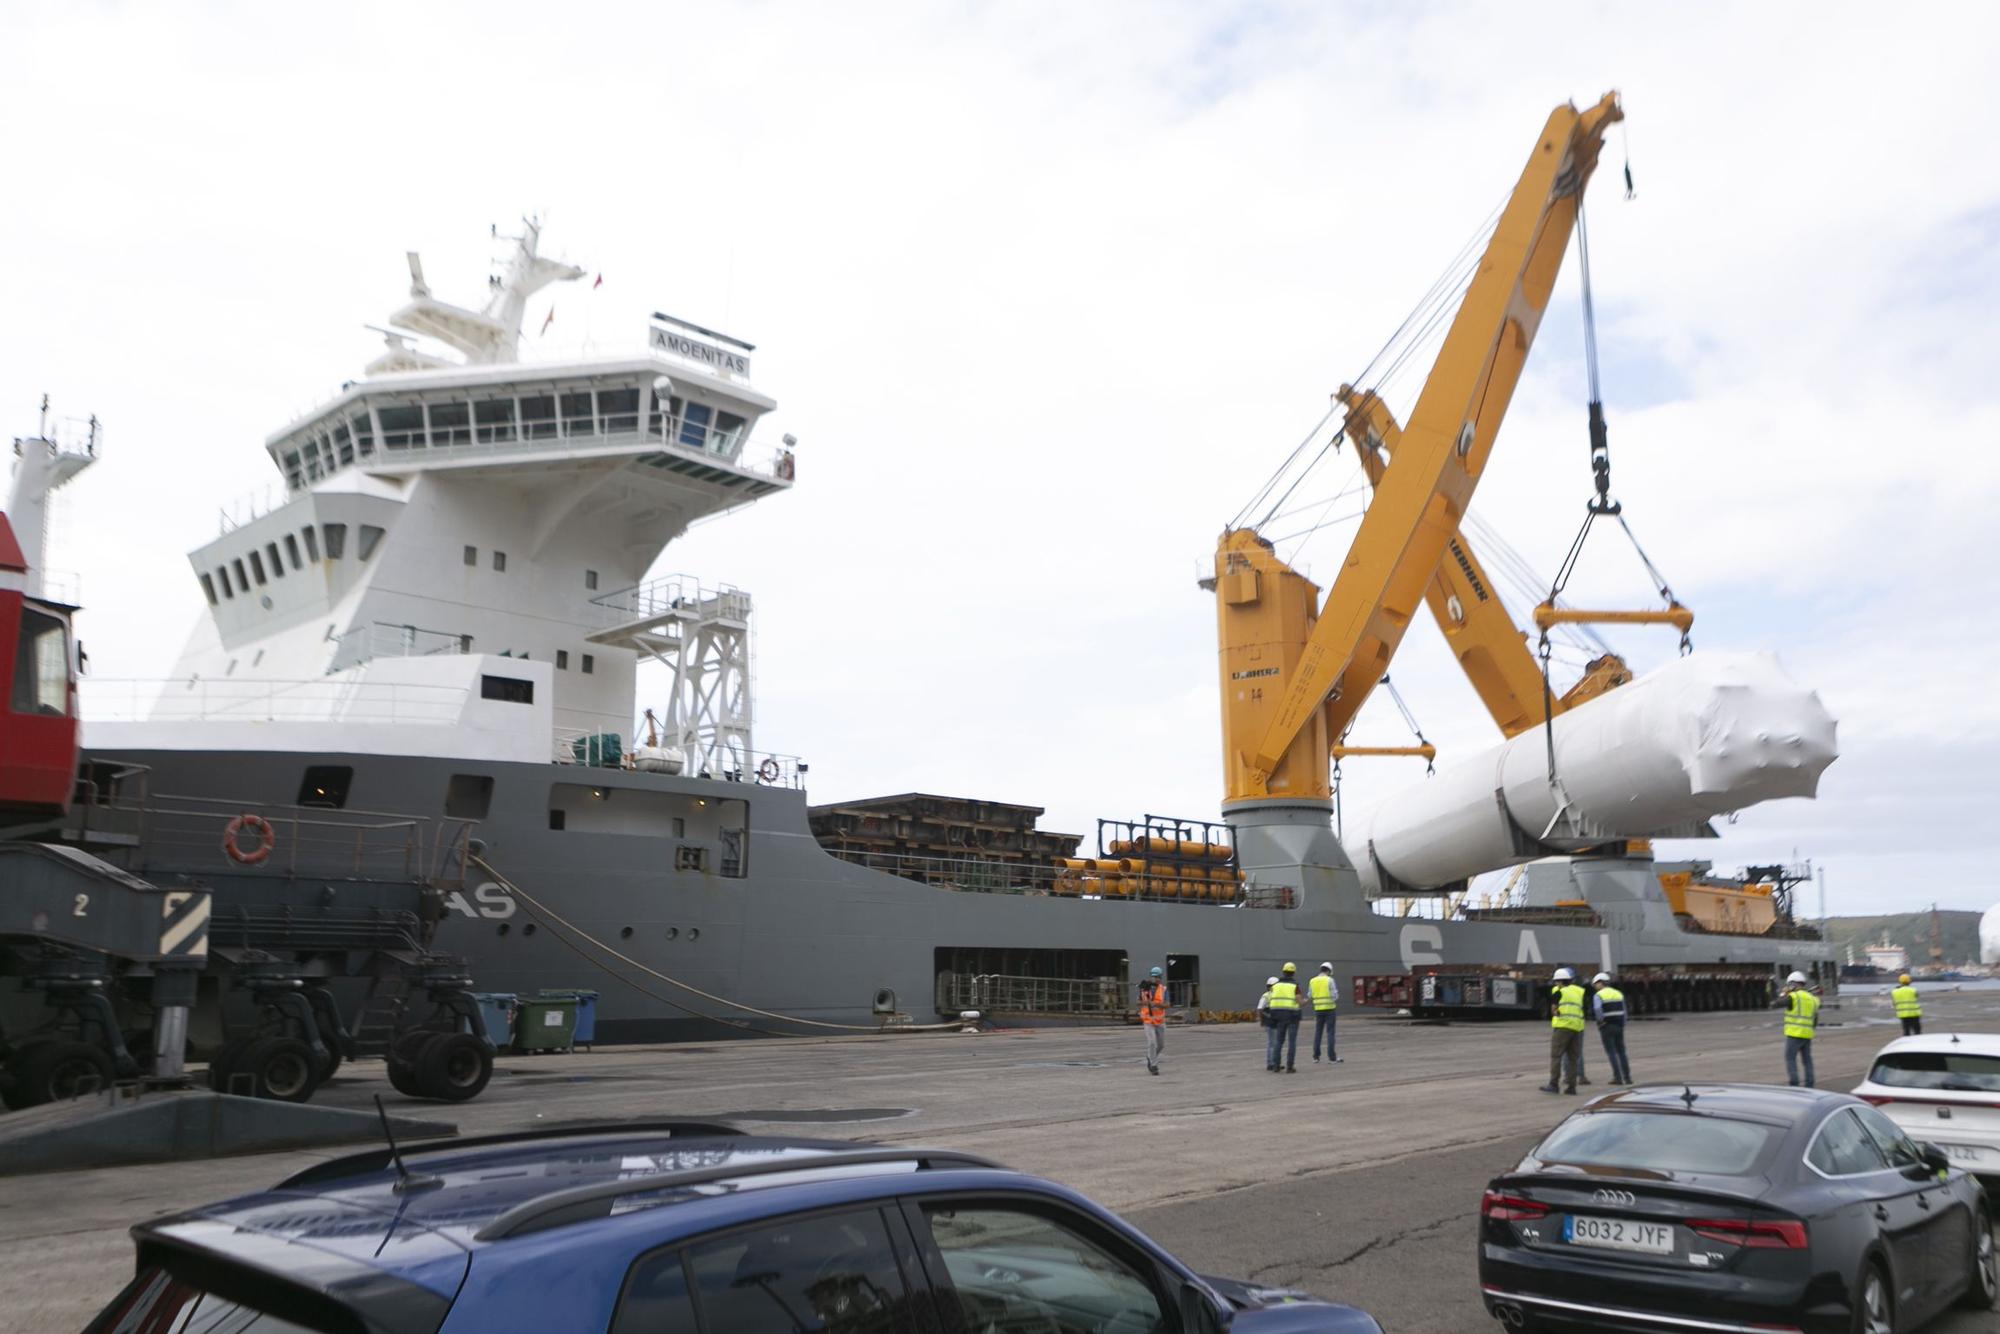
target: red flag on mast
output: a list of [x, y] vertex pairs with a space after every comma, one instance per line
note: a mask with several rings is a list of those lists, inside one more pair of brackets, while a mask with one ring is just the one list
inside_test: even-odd
[[600, 287], [601, 287], [603, 279], [600, 272], [596, 277], [592, 289], [593, 291]]
[[548, 328], [555, 318], [555, 312], [552, 306], [546, 317], [540, 332], [541, 335], [545, 335]]

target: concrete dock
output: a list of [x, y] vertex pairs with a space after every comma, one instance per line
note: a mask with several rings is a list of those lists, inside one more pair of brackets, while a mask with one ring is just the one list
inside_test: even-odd
[[[1263, 1071], [1261, 1029], [1241, 1024], [1170, 1029], [1163, 1077], [1147, 1077], [1138, 1029], [1028, 1029], [985, 1033], [778, 1040], [503, 1058], [486, 1094], [461, 1108], [411, 1103], [390, 1091], [378, 1062], [350, 1063], [314, 1101], [363, 1108], [378, 1091], [391, 1106], [456, 1121], [466, 1135], [586, 1118], [692, 1116], [732, 1121], [752, 1130], [959, 1147], [1067, 1183], [1117, 1210], [1200, 1270], [1298, 1286], [1363, 1307], [1396, 1332], [1497, 1330], [1478, 1302], [1474, 1243], [1481, 1188], [1583, 1099], [1545, 1096], [1547, 1025], [1528, 1022], [1431, 1025], [1342, 1011], [1340, 1066], [1311, 1063], [1309, 1023], [1295, 1076]], [[334, 1151], [19, 1177], [0, 1182], [0, 1330], [77, 1331], [130, 1275], [129, 1225], [148, 1217], [257, 1188]], [[1634, 1022], [1628, 1044], [1639, 1080], [1783, 1081], [1782, 1046], [1776, 1013], [1712, 1013]], [[1816, 1047], [1821, 1088], [1852, 1088], [1878, 1048], [1898, 1032], [1884, 998], [1862, 995], [1826, 1011]], [[1925, 995], [1927, 1031], [2000, 1032], [2000, 990]], [[1995, 1316], [1958, 1314], [1928, 1327], [1939, 1334], [1990, 1334]], [[1585, 1068], [1605, 1092], [1602, 1051], [1589, 1033]]]

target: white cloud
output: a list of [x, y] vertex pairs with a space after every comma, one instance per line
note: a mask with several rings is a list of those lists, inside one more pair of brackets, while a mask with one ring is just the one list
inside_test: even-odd
[[[1212, 605], [1193, 586], [1218, 530], [1505, 191], [1550, 104], [1623, 89], [1639, 200], [1618, 201], [1626, 137], [1614, 133], [1590, 209], [1616, 477], [1638, 532], [1697, 614], [1700, 644], [1773, 647], [1841, 713], [1851, 746], [1819, 804], [1752, 813], [1715, 853], [1724, 862], [1781, 844], [1832, 860], [1835, 904], [1933, 898], [1895, 868], [1920, 855], [1932, 884], [1985, 874], [1988, 852], [1919, 818], [1995, 767], [1996, 707], [1984, 681], [1997, 576], [1976, 545], [2000, 496], [1992, 358], [2000, 165], [1983, 144], [1998, 101], [1985, 67], [2000, 22], [1987, 6], [1768, 6], [864, 5], [608, 6], [564, 14], [527, 6], [10, 8], [0, 26], [16, 75], [0, 162], [17, 201], [0, 219], [15, 317], [0, 327], [0, 397], [22, 430], [38, 391], [109, 423], [107, 460], [76, 485], [61, 563], [83, 570], [93, 659], [112, 677], [163, 673], [200, 601], [180, 553], [210, 535], [218, 502], [270, 479], [262, 437], [359, 367], [403, 285], [398, 251], [420, 247], [441, 293], [477, 288], [485, 223], [545, 209], [552, 246], [607, 274], [600, 294], [557, 291], [555, 339], [636, 337], [647, 310], [669, 309], [758, 342], [758, 377], [804, 442], [795, 493], [694, 532], [662, 562], [757, 594], [761, 741], [808, 754], [825, 797], [932, 788], [1048, 804], [1051, 824], [1088, 833], [1096, 815], [1212, 812], [1218, 793]], [[1579, 363], [1566, 275], [1478, 506], [1545, 573], [1567, 545], [1587, 488]], [[1425, 626], [1395, 668], [1433, 739], [1463, 749], [1492, 734]], [[1604, 535], [1579, 588], [1632, 599], [1647, 589]], [[1625, 636], [1635, 659], [1657, 661], [1672, 643]], [[1323, 539], [1307, 557], [1327, 573], [1340, 547]]]

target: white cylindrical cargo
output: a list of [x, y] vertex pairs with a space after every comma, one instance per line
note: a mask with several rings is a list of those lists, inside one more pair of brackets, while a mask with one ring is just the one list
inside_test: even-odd
[[1379, 806], [1352, 858], [1371, 898], [1440, 887], [1556, 851], [1614, 840], [1683, 835], [1710, 818], [1772, 799], [1814, 796], [1819, 775], [1836, 756], [1835, 723], [1815, 694], [1788, 678], [1770, 653], [1691, 654], [1555, 718], [1553, 784], [1544, 727], [1532, 729], [1473, 759], [1446, 767]]

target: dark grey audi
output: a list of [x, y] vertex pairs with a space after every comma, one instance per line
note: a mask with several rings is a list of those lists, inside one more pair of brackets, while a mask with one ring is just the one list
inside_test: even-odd
[[1991, 1222], [1979, 1186], [1930, 1145], [1916, 1143], [1876, 1108], [1845, 1094], [1759, 1085], [1673, 1085], [1627, 1089], [1595, 1100], [1562, 1122], [1512, 1171], [1489, 1182], [1481, 1207], [1479, 1275], [1486, 1309], [1513, 1329], [1667, 1330], [1890, 1334], [1915, 1328], [1954, 1303], [1988, 1310], [2000, 1292]]

